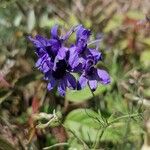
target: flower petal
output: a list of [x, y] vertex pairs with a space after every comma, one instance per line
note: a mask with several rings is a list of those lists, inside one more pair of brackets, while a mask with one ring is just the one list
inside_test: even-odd
[[35, 37], [37, 41], [38, 40], [43, 46], [47, 46], [48, 44], [48, 39], [45, 38], [40, 35], [36, 35]]
[[54, 25], [51, 30], [51, 34], [52, 38], [58, 38], [58, 25]]
[[51, 64], [48, 60], [44, 62], [41, 67], [41, 71], [43, 71], [45, 73], [52, 69], [51, 65], [50, 67]]
[[46, 54], [44, 55], [38, 59], [38, 61], [36, 63], [36, 67], [40, 68], [38, 69], [45, 73], [49, 71], [50, 69], [51, 71], [53, 67], [53, 63], [51, 61], [50, 56], [49, 58], [48, 54]]
[[72, 74], [68, 73], [67, 73], [66, 77], [67, 83], [67, 87], [71, 89], [76, 89], [76, 80], [74, 76]]
[[28, 36], [28, 39], [38, 48], [42, 48], [48, 44], [48, 39], [45, 38], [39, 35], [36, 35], [35, 38], [33, 38], [30, 36]]
[[35, 65], [36, 67], [40, 67], [41, 64], [43, 60], [42, 58], [39, 58], [36, 63]]
[[91, 31], [90, 30], [85, 28], [81, 25], [80, 26], [79, 25], [76, 33], [77, 39], [85, 39], [86, 41], [86, 43], [91, 33]]
[[108, 73], [104, 70], [100, 69], [97, 69], [98, 80], [103, 84], [107, 84], [110, 83], [110, 77]]
[[95, 63], [96, 63], [101, 60], [102, 60], [102, 55], [98, 50], [92, 49], [88, 49], [89, 52], [88, 53], [92, 55], [95, 61]]
[[33, 38], [30, 36], [28, 36], [28, 38], [34, 45], [36, 49], [36, 54], [40, 57], [42, 57], [46, 52], [45, 46], [46, 47], [47, 47], [49, 43], [48, 44], [48, 39], [45, 38], [39, 35], [36, 35], [35, 38]]
[[54, 79], [52, 76], [52, 70], [49, 70], [49, 71], [45, 73], [44, 78], [44, 80], [50, 81]]
[[77, 90], [79, 90], [83, 89], [86, 85], [88, 80], [87, 81], [87, 77], [86, 79], [83, 75], [81, 75], [78, 81], [77, 86]]
[[76, 50], [76, 46], [74, 46], [70, 48], [69, 51], [69, 59], [68, 60], [69, 64], [73, 69], [79, 65], [79, 58], [78, 54]]
[[49, 42], [52, 50], [57, 52], [61, 46], [61, 41], [57, 39], [50, 39]]
[[47, 86], [47, 88], [49, 91], [53, 89], [54, 88], [56, 84], [56, 80], [55, 79], [51, 79]]
[[58, 87], [58, 92], [61, 96], [65, 96], [66, 90], [66, 88], [67, 86], [65, 81], [61, 81], [61, 82]]
[[97, 80], [89, 80], [89, 85], [92, 91], [95, 91], [97, 87]]
[[43, 47], [43, 46], [39, 40], [38, 42], [38, 40], [33, 38], [30, 36], [28, 36], [28, 39], [38, 48]]
[[61, 60], [64, 59], [65, 59], [66, 55], [68, 49], [65, 47], [61, 47], [58, 52], [57, 55], [57, 59]]
[[84, 52], [87, 46], [87, 43], [91, 33], [91, 31], [85, 28], [81, 25], [79, 26], [78, 27], [78, 28], [76, 32], [76, 44], [78, 53], [81, 53], [79, 54], [83, 53], [83, 50]]

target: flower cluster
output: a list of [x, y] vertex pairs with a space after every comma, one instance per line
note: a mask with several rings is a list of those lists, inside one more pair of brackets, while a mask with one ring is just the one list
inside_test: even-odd
[[[91, 33], [91, 31], [90, 30], [85, 28], [81, 25], [79, 25], [71, 29], [67, 34], [63, 36], [59, 36], [58, 33], [58, 25], [56, 25], [52, 27], [51, 32], [51, 38], [49, 39], [43, 37], [39, 35], [36, 35], [34, 39], [30, 36], [29, 35], [29, 40], [33, 43], [36, 49], [35, 51], [38, 57], [38, 59], [36, 63], [36, 67], [45, 75], [44, 79], [48, 81], [48, 87], [47, 85], [48, 90], [52, 90], [54, 87], [58, 87], [58, 91], [61, 96], [65, 96], [66, 88], [81, 90], [82, 89], [88, 84], [92, 91], [96, 90], [98, 82], [102, 84], [107, 84], [110, 82], [110, 78], [108, 73], [104, 70], [95, 68], [95, 66], [97, 62], [102, 60], [102, 56], [97, 47], [95, 49], [91, 48], [89, 48], [88, 44]], [[77, 33], [76, 34], [76, 40], [74, 44], [73, 44], [69, 47], [65, 46], [65, 44], [68, 39], [73, 32]], [[80, 76], [77, 82], [76, 80], [72, 73], [78, 73]]]

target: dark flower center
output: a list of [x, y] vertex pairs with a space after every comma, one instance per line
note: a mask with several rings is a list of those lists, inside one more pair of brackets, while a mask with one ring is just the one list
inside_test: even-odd
[[94, 73], [94, 69], [95, 71], [94, 67], [90, 67], [87, 71], [86, 69], [86, 73], [88, 76], [92, 76]]
[[57, 40], [53, 40], [53, 43], [51, 44], [52, 45], [46, 46], [46, 50], [52, 61], [54, 61], [55, 57], [56, 57], [57, 53], [61, 46], [61, 41]]
[[66, 73], [67, 67], [68, 67], [66, 61], [64, 60], [59, 60], [61, 61], [57, 62], [56, 66], [56, 70], [52, 72], [52, 74], [55, 79], [59, 79], [63, 78]]
[[88, 59], [86, 62], [86, 64], [85, 68], [86, 74], [90, 76], [94, 74], [94, 61], [92, 59]]
[[47, 52], [49, 56], [52, 60], [53, 62], [54, 60], [56, 55], [54, 51], [53, 51], [51, 46], [47, 46], [46, 49]]

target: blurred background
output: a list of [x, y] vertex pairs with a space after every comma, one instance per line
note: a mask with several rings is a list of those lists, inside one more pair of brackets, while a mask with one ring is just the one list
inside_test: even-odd
[[[0, 149], [5, 150], [14, 150], [12, 149], [24, 150], [29, 149], [33, 150], [50, 149], [68, 149], [73, 150], [92, 149], [137, 150], [142, 148], [145, 150], [150, 150], [150, 93], [150, 0], [144, 0], [72, 0], [0, 0]], [[92, 29], [92, 39], [98, 36], [102, 37], [100, 44], [100, 50], [103, 55], [103, 62], [98, 63], [98, 67], [103, 67], [107, 69], [111, 77], [112, 81], [110, 85], [106, 86], [100, 85], [96, 91], [94, 99], [88, 87], [81, 91], [68, 91], [65, 98], [59, 97], [55, 91], [49, 93], [46, 88], [46, 82], [42, 80], [43, 75], [35, 68], [36, 57], [33, 46], [27, 39], [28, 35], [34, 36], [40, 34], [46, 37], [50, 37], [50, 29], [55, 24], [59, 24], [63, 35], [73, 26], [78, 24], [82, 24], [86, 27]], [[34, 117], [42, 112], [53, 115], [54, 108], [59, 114], [59, 124], [58, 121], [45, 127], [36, 127], [47, 122], [46, 118], [41, 120]], [[75, 36], [71, 36], [70, 42], [75, 40]]]

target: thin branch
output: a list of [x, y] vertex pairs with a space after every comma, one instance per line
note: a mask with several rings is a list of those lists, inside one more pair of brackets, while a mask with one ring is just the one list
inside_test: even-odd
[[88, 43], [88, 46], [94, 44], [96, 44], [102, 41], [102, 39], [99, 39], [92, 41]]
[[95, 95], [93, 91], [92, 91], [90, 87], [89, 83], [88, 81], [88, 86], [93, 97], [95, 100]]
[[120, 120], [131, 117], [137, 117], [141, 115], [143, 113], [135, 113], [137, 114], [126, 115], [119, 117], [110, 122], [109, 123], [110, 126], [112, 124], [119, 121]]
[[51, 146], [43, 148], [43, 150], [47, 150], [57, 147], [64, 146], [68, 146], [70, 144], [66, 143], [58, 143], [56, 144], [55, 144]]
[[66, 129], [69, 131], [83, 144], [85, 150], [90, 150], [90, 149], [86, 143], [74, 133], [71, 129]]

